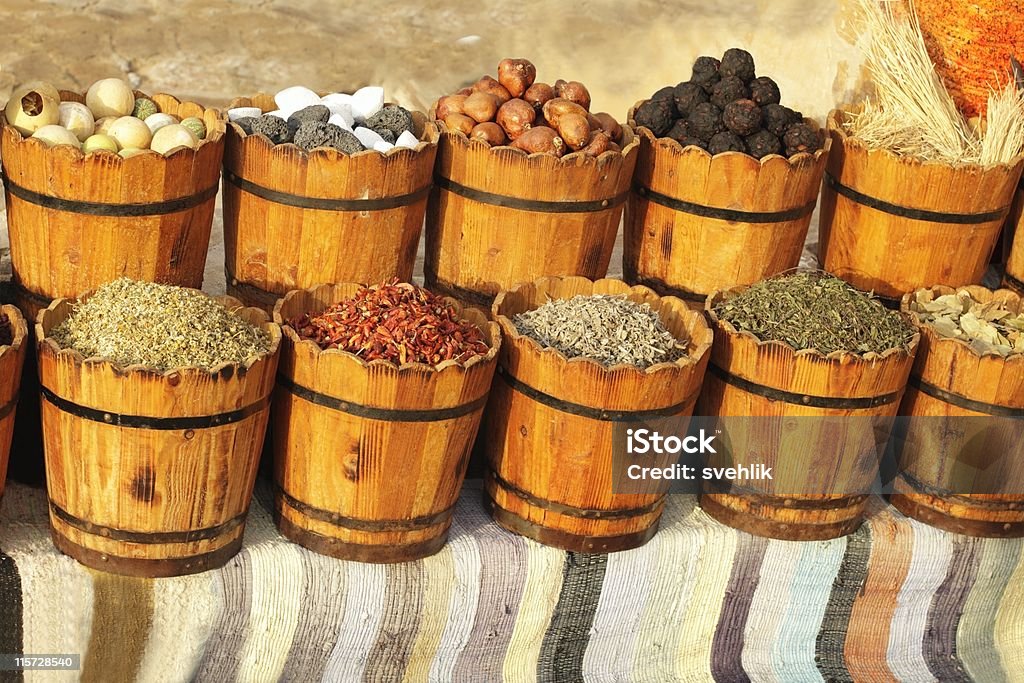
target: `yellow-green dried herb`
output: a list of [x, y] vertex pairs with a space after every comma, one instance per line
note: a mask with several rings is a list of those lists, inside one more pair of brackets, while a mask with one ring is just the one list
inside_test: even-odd
[[1004, 357], [1024, 352], [1024, 313], [1015, 313], [1006, 307], [1005, 303], [997, 300], [986, 303], [979, 302], [966, 290], [960, 290], [955, 293], [935, 297], [931, 291], [916, 292], [910, 303], [910, 310], [915, 313], [920, 321], [933, 329], [940, 337], [964, 340], [981, 354], [997, 354]]

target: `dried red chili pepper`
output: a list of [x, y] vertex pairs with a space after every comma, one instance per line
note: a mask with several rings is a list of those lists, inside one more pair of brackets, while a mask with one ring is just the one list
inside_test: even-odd
[[301, 338], [312, 340], [323, 349], [335, 348], [353, 353], [368, 361], [383, 359], [400, 364], [414, 362], [435, 365], [448, 359], [463, 363], [475, 356], [486, 354], [489, 349], [481, 330], [468, 321], [458, 318], [454, 309], [445, 299], [415, 285], [392, 282], [360, 289], [352, 298], [337, 303], [317, 315], [304, 314], [287, 322]]

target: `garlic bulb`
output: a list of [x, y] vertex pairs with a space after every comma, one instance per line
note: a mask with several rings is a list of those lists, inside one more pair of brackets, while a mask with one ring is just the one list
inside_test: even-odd
[[39, 128], [32, 134], [31, 138], [41, 140], [49, 147], [60, 145], [70, 145], [80, 149], [81, 143], [75, 134], [60, 125], [54, 124], [49, 124]]
[[73, 133], [80, 141], [84, 141], [94, 133], [95, 121], [91, 110], [83, 103], [71, 101], [59, 103], [59, 124]]
[[114, 78], [107, 78], [95, 82], [88, 90], [86, 96], [86, 103], [96, 117], [115, 116], [123, 116], [130, 115], [134, 109], [135, 99], [133, 91], [127, 83], [120, 79]]
[[152, 136], [150, 129], [144, 122], [132, 116], [121, 116], [111, 124], [107, 133], [110, 137], [114, 138], [122, 149], [135, 148], [144, 149], [149, 147]]
[[178, 123], [178, 120], [172, 115], [165, 113], [156, 113], [145, 118], [144, 121], [154, 135], [162, 127]]
[[24, 85], [14, 90], [5, 108], [6, 121], [24, 136], [30, 136], [40, 127], [59, 123], [59, 114], [60, 94], [51, 84], [36, 81]]
[[117, 153], [119, 149], [117, 142], [114, 138], [104, 134], [95, 134], [86, 139], [82, 145], [83, 153], [87, 154], [101, 150], [105, 150]]
[[174, 124], [160, 128], [153, 137], [150, 147], [152, 150], [165, 155], [174, 150], [180, 147], [188, 147], [194, 149], [198, 146], [199, 140], [192, 131], [180, 124]]

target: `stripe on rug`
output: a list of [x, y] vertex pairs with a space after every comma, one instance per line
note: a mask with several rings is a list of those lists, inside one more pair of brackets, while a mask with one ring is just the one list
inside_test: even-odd
[[526, 573], [522, 601], [516, 608], [515, 621], [503, 667], [502, 680], [506, 683], [533, 683], [536, 679], [539, 659], [546, 633], [557, 605], [562, 585], [565, 554], [561, 550], [528, 541]]
[[848, 628], [853, 606], [866, 581], [871, 550], [870, 524], [863, 524], [855, 533], [847, 537], [846, 546], [839, 571], [833, 583], [824, 617], [816, 638], [817, 667], [823, 679], [837, 683], [854, 683], [846, 667], [844, 655]]
[[417, 683], [429, 680], [429, 673], [438, 651], [438, 646], [446, 624], [449, 607], [456, 586], [454, 560], [451, 547], [447, 545], [438, 553], [423, 560], [422, 611], [420, 624], [404, 674], [403, 683]]
[[402, 680], [411, 656], [420, 624], [423, 605], [423, 570], [421, 562], [406, 562], [387, 566], [387, 582], [383, 605], [383, 617], [380, 623], [376, 640], [368, 655], [366, 669], [363, 675], [363, 681], [387, 683]]
[[287, 662], [287, 657], [292, 645], [300, 614], [303, 582], [301, 554], [308, 551], [294, 544], [275, 545], [267, 543], [261, 543], [248, 548], [253, 584], [247, 637], [242, 648], [237, 676], [240, 681], [279, 680]]
[[336, 644], [340, 637], [345, 606], [347, 587], [344, 562], [309, 551], [303, 551], [301, 555], [302, 571], [301, 607], [298, 624], [281, 678], [287, 681], [318, 681], [323, 679], [327, 659], [324, 654], [324, 644]]
[[473, 630], [466, 646], [461, 652], [455, 668], [455, 680], [501, 680], [504, 663], [524, 591], [527, 572], [527, 541], [522, 537], [491, 526], [480, 528], [476, 538], [479, 548], [482, 566], [486, 568], [500, 568], [500, 571], [485, 571], [481, 577], [480, 592]]
[[343, 562], [347, 572], [346, 584], [359, 590], [348, 590], [341, 631], [345, 635], [334, 644], [324, 675], [324, 681], [361, 681], [366, 668], [368, 655], [377, 639], [383, 615], [383, 608], [387, 585], [387, 565]]
[[607, 563], [607, 555], [569, 552], [564, 565], [562, 587], [550, 626], [544, 638], [538, 662], [537, 676], [539, 683], [583, 683], [582, 665], [603, 585]]
[[742, 660], [744, 633], [753, 596], [760, 579], [760, 571], [768, 543], [767, 539], [740, 533], [735, 562], [732, 568], [714, 638], [711, 660], [711, 673], [715, 680], [732, 683], [749, 683], [750, 679], [743, 668]]
[[957, 650], [966, 670], [973, 680], [997, 683], [1008, 680], [1000, 657], [996, 655], [995, 632], [997, 614], [1010, 580], [1021, 556], [1024, 541], [1016, 539], [993, 542], [986, 541], [981, 544], [982, 549], [979, 566], [974, 584], [965, 603], [957, 634]]
[[971, 681], [958, 654], [956, 641], [958, 627], [966, 599], [975, 581], [980, 560], [978, 549], [978, 538], [956, 538], [946, 578], [936, 591], [928, 614], [923, 645], [924, 657], [930, 671], [941, 681], [962, 681], [967, 683]]
[[[11, 557], [0, 551], [0, 653], [17, 655], [24, 654], [23, 617], [23, 609], [22, 586], [16, 563]], [[4, 672], [3, 677], [12, 681], [23, 681], [23, 672]]]
[[224, 607], [215, 627], [197, 676], [197, 680], [218, 683], [236, 680], [243, 646], [247, 635], [252, 601], [252, 576], [248, 549], [244, 549], [217, 572], [219, 580], [213, 585], [219, 593]]
[[1014, 680], [1019, 681], [1024, 668], [1024, 606], [1024, 555], [1022, 555], [1009, 581], [999, 606], [995, 622], [994, 643], [1002, 661], [1002, 667]]
[[122, 576], [90, 570], [94, 587], [93, 618], [89, 643], [82, 659], [81, 680], [87, 682], [132, 681], [136, 679], [145, 650], [153, 617], [153, 580]]
[[743, 628], [742, 649], [740, 655], [742, 671], [751, 679], [768, 683], [778, 682], [778, 672], [775, 668], [771, 654], [775, 645], [781, 638], [782, 627], [786, 614], [785, 606], [791, 601], [792, 584], [802, 555], [807, 549], [786, 541], [768, 540], [757, 581], [752, 593], [746, 621]]

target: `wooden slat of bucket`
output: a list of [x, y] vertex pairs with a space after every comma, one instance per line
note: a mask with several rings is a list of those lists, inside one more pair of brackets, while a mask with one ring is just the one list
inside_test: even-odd
[[1009, 252], [1004, 277], [1004, 285], [1020, 295], [1024, 295], [1024, 178], [1018, 185], [1012, 212], [1005, 228], [1005, 234], [1013, 241]]
[[[796, 351], [788, 344], [761, 341], [719, 319], [712, 309], [724, 294], [718, 293], [708, 298], [706, 309], [716, 332], [708, 372], [697, 408], [698, 414], [728, 418], [752, 416], [746, 432], [738, 420], [730, 420], [730, 439], [741, 451], [733, 464], [744, 464], [743, 443], [756, 450], [761, 462], [773, 470], [773, 481], [748, 485], [743, 493], [725, 493], [709, 485], [702, 490], [701, 504], [705, 511], [728, 525], [757, 534], [790, 540], [817, 540], [837, 537], [852, 532], [861, 524], [867, 492], [878, 471], [878, 458], [866, 440], [874, 435], [866, 421], [896, 415], [917, 346], [916, 336], [908, 353], [900, 349], [861, 357], [845, 353], [825, 355], [812, 351]], [[783, 418], [803, 419], [793, 432], [783, 429]], [[863, 421], [846, 426], [834, 418], [852, 417]], [[805, 418], [821, 418], [819, 425]]]
[[0, 499], [4, 490], [17, 406], [23, 365], [29, 340], [27, 325], [20, 311], [13, 305], [5, 304], [0, 308], [9, 320], [12, 333], [12, 341], [10, 345], [0, 347]]
[[[38, 140], [24, 139], [14, 128], [3, 126], [4, 169], [12, 261], [18, 306], [31, 318], [55, 297], [75, 296], [121, 275], [194, 287], [201, 286], [223, 148], [224, 123], [219, 112], [163, 95], [153, 96], [162, 111], [181, 116], [202, 115], [210, 133], [197, 150], [182, 149], [168, 158], [149, 151], [126, 160], [108, 151], [83, 155], [68, 145], [49, 149]], [[81, 94], [61, 92], [66, 101], [83, 101]]]
[[924, 163], [896, 156], [885, 150], [869, 151], [841, 128], [847, 114], [837, 109], [830, 114], [828, 128], [833, 141], [824, 184], [821, 215], [819, 255], [825, 269], [864, 290], [873, 290], [893, 308], [905, 292], [935, 284], [958, 286], [981, 282], [1003, 223], [1009, 213], [1024, 159], [986, 169], [976, 166], [953, 167], [934, 162]]
[[[89, 566], [117, 573], [153, 577], [193, 573], [222, 565], [239, 550], [269, 413], [269, 402], [277, 364], [280, 330], [276, 325], [266, 325], [272, 337], [272, 352], [247, 366], [228, 365], [211, 372], [191, 368], [161, 374], [139, 367], [124, 369], [100, 360], [84, 361], [78, 353], [59, 349], [45, 336], [71, 312], [70, 301], [57, 300], [42, 313], [36, 327], [43, 397], [42, 411], [51, 525], [54, 541], [60, 550]], [[264, 313], [247, 308], [240, 313], [255, 324], [266, 320]]]
[[[1010, 421], [980, 425], [974, 432], [968, 420], [954, 421], [947, 430], [938, 430], [942, 417], [1024, 418], [1024, 357], [1017, 355], [1006, 358], [995, 355], [980, 355], [965, 342], [939, 337], [928, 325], [921, 325], [921, 346], [901, 408], [901, 415], [908, 417], [908, 439], [899, 461], [899, 473], [891, 503], [906, 514], [948, 531], [986, 537], [1024, 537], [1024, 477], [1019, 464], [1019, 432]], [[1001, 301], [1012, 311], [1021, 311], [1021, 297], [1008, 290], [991, 290], [974, 286], [966, 288], [978, 302]], [[935, 297], [958, 291], [944, 286], [931, 289]], [[909, 310], [910, 293], [903, 300], [904, 310]]]
[[[448, 361], [437, 369], [412, 363], [399, 368], [381, 360], [367, 364], [354, 355], [335, 350], [321, 351], [312, 341], [300, 341], [294, 330], [288, 326], [273, 411], [277, 524], [284, 535], [303, 546], [334, 557], [369, 562], [409, 561], [432, 554], [443, 547], [492, 378], [501, 341], [498, 328], [475, 309], [464, 309], [460, 314], [481, 328], [493, 350], [464, 367]], [[283, 324], [301, 313], [318, 312], [357, 293], [358, 285], [346, 284], [291, 292], [275, 307], [275, 319]]]
[[830, 143], [814, 155], [802, 154], [789, 159], [776, 154], [759, 161], [748, 155], [733, 151], [713, 156], [695, 146], [684, 148], [670, 138], [655, 139], [648, 128], [639, 128], [641, 144], [633, 193], [626, 208], [623, 268], [628, 281], [646, 285], [662, 293], [686, 299], [694, 309], [702, 309], [709, 292], [755, 282], [797, 266], [820, 188]]
[[580, 275], [591, 278], [602, 278], [607, 272], [623, 208], [634, 172], [639, 144], [628, 125], [623, 127], [623, 151], [605, 153], [596, 158], [577, 153], [559, 159], [549, 154], [532, 154], [505, 146], [492, 148], [479, 141], [472, 142], [462, 133], [442, 131], [433, 188], [427, 211], [425, 276], [428, 287], [474, 304], [489, 304], [499, 290], [546, 275]]
[[[712, 337], [702, 315], [688, 309], [683, 301], [670, 297], [660, 298], [647, 287], [630, 287], [621, 281], [568, 278], [543, 278], [499, 295], [492, 308], [505, 336], [500, 379], [496, 379], [485, 416], [482, 439], [490, 467], [486, 482], [492, 512], [498, 523], [515, 532], [556, 547], [583, 552], [607, 552], [640, 546], [653, 536], [661, 514], [663, 494], [613, 494], [612, 448], [614, 423], [656, 416], [690, 416], [704, 372]], [[589, 294], [621, 294], [636, 302], [649, 303], [677, 338], [686, 339], [689, 357], [643, 370], [623, 365], [610, 369], [588, 359], [568, 359], [553, 349], [542, 350], [537, 343], [518, 334], [510, 320], [515, 314], [538, 307], [550, 297], [560, 299]]]
[[[413, 112], [416, 134], [424, 141], [415, 149], [394, 148], [385, 153], [367, 150], [349, 156], [329, 148], [307, 152], [291, 144], [273, 145], [262, 135], [245, 135], [238, 126], [230, 125], [225, 156], [225, 258], [229, 291], [251, 304], [271, 310], [278, 297], [293, 289], [310, 287], [326, 282], [378, 282], [396, 278], [411, 280], [437, 148], [437, 130], [421, 113]], [[267, 111], [276, 108], [272, 96], [262, 94], [233, 101], [231, 106], [255, 106]]]

